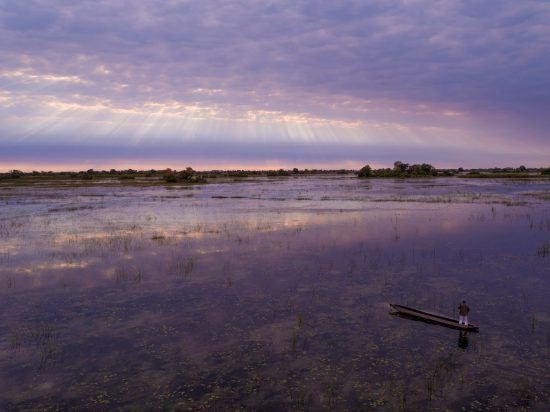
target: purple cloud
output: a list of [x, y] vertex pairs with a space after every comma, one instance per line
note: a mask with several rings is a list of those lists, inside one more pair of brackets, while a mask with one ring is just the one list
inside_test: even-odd
[[[488, 161], [514, 162], [518, 156], [533, 164], [541, 161], [540, 153], [549, 155], [550, 65], [550, 3], [532, 1], [478, 1], [456, 2], [427, 0], [387, 2], [344, 1], [340, 2], [304, 1], [195, 1], [179, 2], [34, 0], [1, 2], [0, 9], [0, 152], [16, 145], [32, 149], [49, 142], [77, 149], [84, 144], [105, 148], [155, 144], [166, 147], [204, 142], [204, 154], [220, 159], [229, 148], [244, 141], [252, 150], [242, 150], [243, 160], [264, 156], [266, 142], [281, 148], [280, 160], [300, 161], [285, 155], [284, 146], [303, 147], [303, 161], [315, 162], [307, 152], [315, 145], [361, 146], [366, 158], [383, 147], [411, 147], [433, 151], [434, 163], [439, 155], [457, 164], [469, 153], [486, 152]], [[360, 162], [352, 152], [341, 160]], [[320, 161], [332, 152], [319, 154]]]

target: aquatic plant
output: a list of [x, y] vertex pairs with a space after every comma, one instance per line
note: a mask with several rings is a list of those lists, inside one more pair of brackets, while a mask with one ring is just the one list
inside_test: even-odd
[[537, 249], [537, 256], [541, 258], [544, 258], [550, 255], [550, 242], [547, 242]]
[[173, 263], [172, 267], [176, 274], [182, 278], [188, 278], [192, 272], [196, 265], [196, 261], [194, 257], [187, 257], [185, 258], [179, 258]]

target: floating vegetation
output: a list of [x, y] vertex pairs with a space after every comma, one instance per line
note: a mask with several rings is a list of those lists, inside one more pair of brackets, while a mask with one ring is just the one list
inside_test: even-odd
[[50, 212], [68, 212], [84, 210], [88, 210], [96, 208], [96, 207], [89, 205], [80, 205], [78, 206], [71, 206], [52, 208], [47, 211]]

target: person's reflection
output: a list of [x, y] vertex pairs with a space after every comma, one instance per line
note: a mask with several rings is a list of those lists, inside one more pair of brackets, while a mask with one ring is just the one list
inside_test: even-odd
[[468, 341], [467, 332], [465, 331], [461, 331], [459, 332], [458, 347], [465, 350], [466, 350], [468, 346], [469, 342]]

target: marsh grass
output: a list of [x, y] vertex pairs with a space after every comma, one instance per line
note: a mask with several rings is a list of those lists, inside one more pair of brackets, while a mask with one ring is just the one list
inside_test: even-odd
[[106, 234], [91, 234], [83, 236], [78, 234], [71, 235], [61, 240], [58, 246], [65, 256], [74, 259], [79, 259], [87, 257], [109, 257], [115, 255], [132, 252], [144, 249], [146, 245], [142, 240], [144, 235], [140, 233], [121, 231], [113, 231]]
[[196, 264], [196, 258], [189, 256], [185, 257], [176, 257], [171, 264], [170, 270], [181, 280], [189, 280], [192, 272], [195, 268]]
[[123, 282], [140, 283], [143, 279], [144, 275], [142, 269], [126, 265], [119, 265], [115, 270], [115, 280], [118, 284], [118, 282]]
[[40, 323], [31, 327], [20, 327], [11, 331], [10, 338], [10, 349], [15, 358], [20, 352], [27, 351], [34, 348], [38, 351], [35, 354], [38, 359], [38, 364], [36, 367], [38, 371], [43, 371], [49, 365], [53, 364], [61, 353], [61, 346], [59, 340], [59, 334], [55, 328], [50, 324], [46, 323]]
[[6, 218], [0, 219], [0, 239], [2, 238], [7, 239], [18, 235], [24, 230], [25, 226], [29, 224], [31, 220], [29, 216], [17, 216], [19, 217]]
[[550, 255], [550, 242], [547, 242], [541, 246], [537, 249], [537, 256], [540, 258], [545, 258]]

